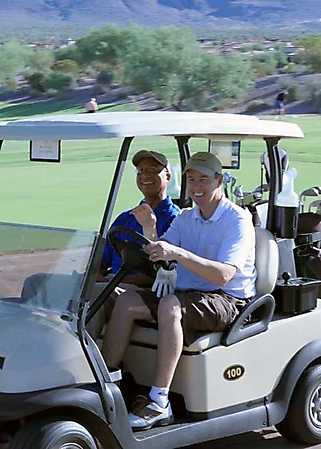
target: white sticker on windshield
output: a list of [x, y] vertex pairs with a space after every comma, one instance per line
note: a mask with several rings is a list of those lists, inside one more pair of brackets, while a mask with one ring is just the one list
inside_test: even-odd
[[30, 141], [30, 161], [56, 162], [60, 162], [61, 144], [61, 140], [37, 140], [35, 141]]

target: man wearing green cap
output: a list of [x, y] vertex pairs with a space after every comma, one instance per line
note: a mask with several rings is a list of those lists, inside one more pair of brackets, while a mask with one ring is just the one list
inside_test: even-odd
[[[158, 324], [157, 362], [154, 383], [147, 397], [134, 404], [129, 420], [133, 430], [143, 430], [154, 426], [168, 424], [173, 421], [173, 415], [168, 397], [169, 389], [184, 345], [188, 346], [196, 340], [199, 332], [224, 331], [255, 294], [256, 271], [254, 264], [255, 236], [250, 213], [236, 205], [224, 196], [221, 189], [223, 179], [222, 172], [222, 165], [215, 155], [207, 152], [200, 152], [195, 154], [188, 160], [184, 172], [187, 178], [187, 191], [195, 206], [183, 210], [160, 240], [153, 241], [146, 248], [152, 262], [163, 260], [177, 260], [177, 278], [174, 292], [160, 292], [160, 299], [152, 290], [144, 289], [125, 293], [119, 296], [107, 328], [103, 348], [103, 354], [108, 366], [118, 366], [122, 360], [129, 344], [134, 321], [140, 319], [151, 321], [156, 320]], [[174, 284], [175, 277], [173, 272], [168, 272], [168, 283]], [[156, 227], [151, 223], [148, 230], [146, 225], [144, 229], [151, 235]]]

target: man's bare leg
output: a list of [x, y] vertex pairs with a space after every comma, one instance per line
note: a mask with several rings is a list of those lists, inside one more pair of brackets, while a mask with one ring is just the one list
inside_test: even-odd
[[[167, 425], [173, 422], [174, 418], [170, 403], [168, 399], [169, 387], [171, 383], [182, 351], [183, 343], [183, 334], [181, 324], [182, 313], [180, 303], [178, 299], [175, 295], [166, 295], [160, 300], [158, 310], [158, 333], [157, 360], [155, 381], [145, 401], [136, 404], [134, 408], [134, 412], [128, 414], [131, 427], [135, 430], [140, 430], [149, 428], [155, 425]], [[152, 412], [146, 416], [147, 408]]]
[[169, 388], [173, 378], [183, 347], [183, 332], [181, 324], [182, 313], [181, 310], [181, 305], [178, 299], [175, 295], [167, 295], [161, 299], [158, 310], [158, 336], [157, 361], [155, 381], [154, 385], [158, 387], [164, 387]]
[[130, 342], [134, 321], [137, 319], [152, 321], [153, 318], [149, 310], [138, 293], [134, 291], [130, 291], [120, 295], [117, 299], [109, 322], [107, 326], [102, 349], [102, 353], [107, 365], [117, 367], [123, 359]]

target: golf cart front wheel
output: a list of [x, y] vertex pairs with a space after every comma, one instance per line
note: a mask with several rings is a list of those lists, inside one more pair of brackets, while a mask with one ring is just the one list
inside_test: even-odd
[[89, 432], [81, 425], [72, 421], [54, 421], [36, 420], [27, 424], [20, 429], [11, 442], [9, 449], [98, 449], [98, 446]]
[[283, 421], [276, 425], [277, 430], [286, 438], [291, 441], [313, 445], [321, 443], [321, 365], [316, 365], [306, 370], [303, 374], [296, 387], [292, 396], [287, 414]]

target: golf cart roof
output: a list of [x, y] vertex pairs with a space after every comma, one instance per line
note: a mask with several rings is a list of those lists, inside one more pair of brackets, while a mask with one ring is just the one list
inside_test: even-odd
[[298, 125], [281, 121], [260, 120], [253, 116], [220, 113], [178, 112], [152, 112], [112, 112], [89, 114], [73, 114], [46, 116], [25, 119], [0, 123], [0, 140], [69, 140], [92, 139], [138, 136], [179, 136], [204, 137], [211, 139], [215, 138], [221, 140], [239, 140], [268, 137], [285, 138], [303, 138], [303, 133]]

